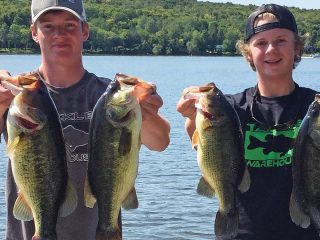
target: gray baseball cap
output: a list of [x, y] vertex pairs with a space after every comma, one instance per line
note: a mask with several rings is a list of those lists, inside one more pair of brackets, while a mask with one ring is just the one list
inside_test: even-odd
[[53, 10], [64, 10], [69, 12], [73, 14], [77, 17], [82, 21], [86, 21], [86, 16], [82, 0], [32, 0], [31, 7], [32, 22], [34, 23], [39, 17], [39, 16], [48, 11]]

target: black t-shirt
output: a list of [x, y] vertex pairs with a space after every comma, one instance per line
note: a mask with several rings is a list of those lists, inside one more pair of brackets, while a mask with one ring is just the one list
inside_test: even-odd
[[310, 89], [300, 87], [296, 84], [295, 90], [290, 95], [273, 98], [269, 98], [261, 97], [257, 91], [257, 87], [249, 88], [238, 94], [226, 96], [230, 102], [231, 102], [238, 114], [241, 122], [244, 135], [244, 157], [249, 170], [251, 181], [250, 189], [243, 194], [239, 194], [239, 207], [240, 219], [238, 235], [232, 239], [243, 240], [313, 240], [320, 239], [317, 233], [312, 228], [304, 229], [297, 226], [292, 222], [289, 213], [289, 201], [292, 189], [292, 169], [291, 171], [293, 142], [296, 137], [303, 118], [307, 112], [309, 105], [313, 101], [316, 92]]

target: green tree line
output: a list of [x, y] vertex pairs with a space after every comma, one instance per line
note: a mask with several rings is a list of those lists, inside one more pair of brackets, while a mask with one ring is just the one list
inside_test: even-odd
[[[229, 3], [222, 3], [202, 2], [194, 0], [84, 0], [88, 22], [90, 26], [90, 39], [83, 45], [86, 53], [115, 54], [168, 55], [205, 55], [236, 54], [235, 44], [237, 40], [243, 38], [246, 18], [257, 6], [253, 5], [248, 6]], [[37, 52], [39, 49], [32, 39], [29, 28], [31, 19], [30, 14], [30, 0], [0, 0], [0, 50], [13, 51]], [[300, 34], [309, 34], [309, 40], [305, 50], [308, 54], [320, 50], [320, 10], [310, 10], [295, 8], [290, 8], [296, 18]]]

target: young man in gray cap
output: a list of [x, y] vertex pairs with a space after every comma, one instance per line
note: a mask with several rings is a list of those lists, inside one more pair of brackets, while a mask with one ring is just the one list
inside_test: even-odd
[[[226, 218], [234, 217], [233, 226], [222, 226], [221, 223], [216, 223], [216, 227], [221, 227], [218, 232], [225, 231], [221, 236], [215, 236], [220, 240], [234, 239], [239, 240], [315, 240], [320, 238], [312, 226], [305, 228], [297, 226], [291, 219], [289, 212], [289, 204], [292, 187], [292, 145], [302, 120], [307, 112], [309, 105], [315, 98], [316, 91], [301, 87], [292, 79], [292, 72], [301, 59], [305, 39], [299, 36], [295, 20], [291, 12], [285, 7], [273, 4], [267, 4], [259, 7], [248, 18], [246, 28], [246, 36], [244, 40], [237, 43], [238, 47], [257, 75], [257, 85], [235, 95], [229, 96], [229, 100], [239, 115], [244, 135], [244, 158], [249, 170], [251, 181], [249, 190], [242, 194], [238, 192], [238, 212], [233, 216], [226, 216]], [[186, 130], [191, 138], [196, 127], [195, 122], [196, 110], [194, 104], [194, 100], [182, 97], [177, 105], [177, 109], [186, 119]]]
[[[39, 44], [41, 51], [41, 64], [36, 72], [40, 75], [49, 86], [50, 94], [55, 103], [60, 116], [67, 147], [71, 154], [68, 158], [68, 167], [69, 175], [77, 190], [78, 198], [78, 206], [72, 214], [63, 218], [58, 218], [57, 225], [57, 238], [61, 240], [94, 240], [98, 221], [97, 206], [92, 209], [85, 207], [83, 199], [84, 183], [87, 169], [88, 151], [87, 147], [89, 125], [91, 113], [96, 102], [108, 86], [110, 79], [100, 78], [85, 70], [82, 61], [82, 54], [83, 42], [89, 38], [89, 27], [87, 23], [82, 1], [76, 0], [33, 0], [31, 5], [32, 21], [31, 30], [34, 41]], [[156, 94], [150, 94], [140, 102], [143, 116], [141, 135], [141, 140], [150, 150], [161, 151], [169, 145], [169, 135], [170, 127], [167, 121], [158, 114], [158, 110], [162, 105], [162, 98]], [[6, 190], [7, 206], [7, 225], [6, 240], [30, 240], [34, 232], [34, 226], [32, 221], [26, 222], [16, 220], [13, 216], [13, 206], [18, 193], [12, 174], [11, 166], [9, 161]], [[13, 97], [10, 91], [0, 86], [0, 122], [1, 130], [4, 126], [5, 114]], [[3, 70], [0, 74], [0, 78], [6, 78], [9, 73]]]

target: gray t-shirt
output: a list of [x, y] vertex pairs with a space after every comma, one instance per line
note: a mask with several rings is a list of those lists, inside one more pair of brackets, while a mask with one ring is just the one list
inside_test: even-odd
[[[92, 209], [85, 207], [83, 201], [84, 183], [86, 175], [88, 158], [88, 140], [89, 124], [95, 104], [110, 83], [110, 79], [100, 78], [91, 73], [86, 72], [82, 79], [76, 84], [67, 88], [61, 88], [49, 87], [50, 94], [57, 107], [59, 113], [65, 139], [68, 154], [68, 173], [77, 191], [78, 197], [78, 205], [75, 211], [69, 216], [62, 218], [58, 218], [56, 228], [57, 230], [58, 240], [94, 240], [98, 220], [97, 205]], [[17, 189], [13, 179], [10, 160], [8, 166], [6, 191], [7, 207], [7, 225], [6, 240], [30, 240], [34, 233], [34, 226], [33, 221], [24, 222], [16, 220], [12, 214], [13, 205], [17, 197]]]

